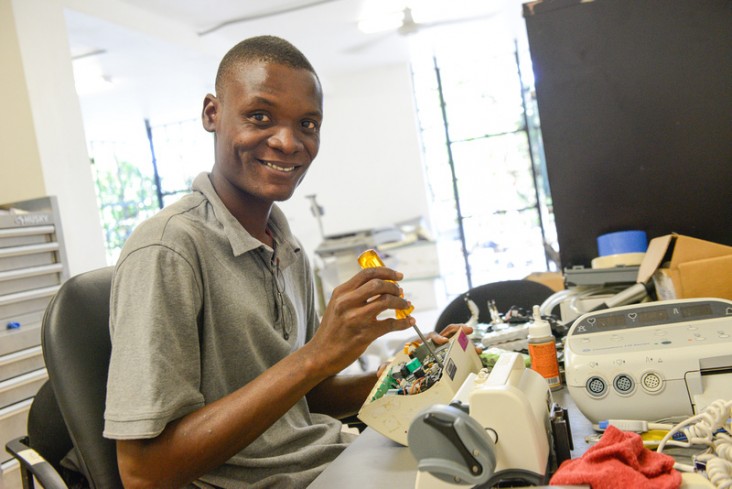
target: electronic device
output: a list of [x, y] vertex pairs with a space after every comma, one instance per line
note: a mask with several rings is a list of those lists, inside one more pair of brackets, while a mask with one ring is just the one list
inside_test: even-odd
[[359, 411], [358, 418], [371, 428], [402, 445], [408, 446], [407, 433], [412, 420], [420, 411], [433, 404], [447, 404], [458, 391], [469, 374], [480, 371], [482, 364], [473, 344], [462, 329], [446, 344], [430, 349], [423, 344], [419, 346], [405, 347], [408, 351], [399, 352], [384, 371]]
[[488, 332], [481, 336], [480, 341], [484, 348], [497, 347], [506, 350], [511, 350], [516, 351], [528, 349], [528, 335], [529, 323], [518, 325], [514, 325], [500, 330]]
[[552, 399], [548, 384], [541, 375], [525, 367], [523, 358], [518, 352], [508, 352], [501, 355], [490, 373], [486, 370], [470, 374], [449, 405], [435, 405], [421, 412], [413, 421], [409, 429], [409, 447], [418, 462], [418, 472], [415, 485], [416, 489], [431, 489], [465, 487], [465, 484], [487, 488], [496, 487], [517, 487], [507, 483], [518, 483], [531, 486], [546, 484], [553, 468]]
[[704, 298], [652, 302], [591, 312], [578, 317], [567, 334], [564, 352], [566, 383], [569, 392], [581, 412], [593, 422], [609, 419], [633, 419], [651, 421], [676, 417], [686, 417], [699, 412], [717, 399], [732, 399], [732, 302], [724, 299]]

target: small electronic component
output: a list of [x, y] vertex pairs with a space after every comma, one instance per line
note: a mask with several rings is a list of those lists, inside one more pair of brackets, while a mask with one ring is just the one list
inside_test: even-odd
[[450, 402], [470, 374], [479, 372], [482, 366], [480, 357], [464, 330], [460, 329], [450, 339], [447, 344], [436, 346], [414, 342], [407, 344], [403, 350], [396, 353], [388, 368], [384, 370], [359, 411], [358, 418], [370, 427], [398, 443], [407, 446], [407, 434], [410, 423], [419, 412], [433, 404]]
[[418, 346], [414, 344], [407, 344], [404, 353], [408, 355], [408, 360], [395, 362], [390, 365], [389, 370], [383, 378], [381, 383], [375, 391], [371, 399], [372, 401], [380, 398], [385, 395], [408, 395], [422, 393], [439, 381], [442, 374], [442, 366], [447, 350], [447, 344], [435, 349], [433, 347], [434, 355], [425, 343]]

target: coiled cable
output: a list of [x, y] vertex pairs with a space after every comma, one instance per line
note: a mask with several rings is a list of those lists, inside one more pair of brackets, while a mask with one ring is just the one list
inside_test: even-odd
[[[704, 445], [708, 447], [706, 451], [696, 456], [694, 461], [705, 464], [707, 477], [717, 489], [732, 489], [732, 401], [716, 400], [699, 413], [675, 425], [664, 437], [658, 445], [657, 452], [661, 453], [667, 444], [671, 445], [689, 447], [696, 445]], [[676, 463], [674, 467], [681, 471], [692, 472], [697, 471], [696, 467], [684, 464]], [[680, 432], [684, 434], [687, 441], [683, 442], [677, 441], [670, 443], [675, 434]]]
[[732, 462], [719, 457], [712, 457], [706, 464], [706, 474], [711, 483], [718, 489], [728, 489], [732, 488]]

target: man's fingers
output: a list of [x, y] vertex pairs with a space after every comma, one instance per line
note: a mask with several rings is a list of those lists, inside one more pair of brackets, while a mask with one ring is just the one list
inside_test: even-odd
[[379, 332], [378, 336], [395, 331], [405, 330], [412, 327], [416, 324], [416, 320], [413, 317], [409, 316], [403, 319], [389, 318], [376, 321], [374, 327]]
[[340, 313], [350, 309], [360, 309], [367, 305], [369, 311], [375, 312], [373, 317], [388, 309], [405, 309], [409, 307], [409, 302], [402, 298], [403, 292], [397, 283], [379, 278], [373, 278], [357, 288], [351, 289], [352, 284], [357, 282], [348, 282], [335, 288], [330, 302], [334, 302], [337, 311]]
[[465, 333], [469, 335], [473, 332], [473, 328], [469, 326], [462, 324], [450, 324], [438, 333], [431, 333], [430, 337], [435, 345], [441, 345], [447, 343], [453, 335], [459, 331], [462, 328]]
[[468, 334], [473, 333], [473, 328], [464, 324], [450, 324], [438, 333], [441, 334], [439, 335], [450, 338], [453, 335], [461, 328]]
[[339, 287], [351, 290], [357, 289], [372, 280], [377, 279], [394, 282], [401, 280], [403, 278], [403, 274], [387, 267], [378, 267], [374, 268], [362, 269], [347, 281], [340, 285]]

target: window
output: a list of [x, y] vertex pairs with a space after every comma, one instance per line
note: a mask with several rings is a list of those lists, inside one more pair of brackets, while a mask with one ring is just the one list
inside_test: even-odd
[[212, 167], [213, 138], [200, 128], [200, 119], [192, 119], [152, 127], [146, 120], [145, 128], [147, 133], [140, 131], [138, 138], [128, 138], [128, 142], [90, 141], [89, 146], [107, 252], [107, 263], [112, 264], [116, 263], [123, 244], [137, 225], [190, 190], [191, 183], [197, 174]]
[[[557, 269], [547, 250], [554, 249], [556, 240], [536, 109], [534, 101], [533, 80], [528, 52], [521, 50], [515, 36], [502, 35], [475, 22], [462, 25], [448, 33], [433, 30], [415, 40], [412, 66], [416, 101], [429, 189], [432, 200], [432, 216], [448, 296], [455, 296], [473, 286], [494, 281], [523, 278], [533, 272]], [[439, 36], [439, 43], [431, 42]]]

